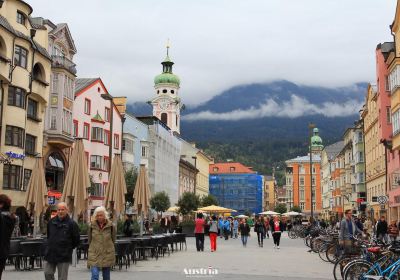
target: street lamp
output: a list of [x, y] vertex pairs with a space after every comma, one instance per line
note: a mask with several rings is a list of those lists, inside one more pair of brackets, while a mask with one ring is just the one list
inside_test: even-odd
[[[109, 100], [110, 102], [110, 120], [109, 118], [110, 123], [110, 127], [109, 152], [109, 163], [108, 170], [106, 171], [110, 172], [111, 165], [112, 161], [112, 154], [113, 144], [112, 146], [113, 140], [112, 142], [113, 138], [113, 97], [109, 94], [101, 94], [101, 97], [105, 100]], [[123, 137], [123, 136], [124, 135], [120, 136]]]
[[308, 126], [309, 130], [309, 146], [310, 164], [310, 210], [311, 220], [310, 218], [311, 223], [313, 222], [314, 218], [313, 213], [314, 215], [313, 206], [313, 195], [312, 172], [312, 143], [313, 129], [315, 128], [315, 124], [311, 123], [310, 122]]

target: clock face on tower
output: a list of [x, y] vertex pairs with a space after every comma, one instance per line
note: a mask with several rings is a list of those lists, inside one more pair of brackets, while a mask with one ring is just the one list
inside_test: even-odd
[[163, 99], [161, 101], [160, 99], [159, 105], [161, 110], [167, 110], [169, 108], [170, 102], [168, 100], [164, 99]]

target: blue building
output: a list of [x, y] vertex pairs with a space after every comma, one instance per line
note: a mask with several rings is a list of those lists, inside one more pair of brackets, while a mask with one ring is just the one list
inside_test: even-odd
[[263, 177], [250, 168], [238, 163], [229, 162], [227, 163], [218, 163], [210, 165], [210, 169], [209, 190], [210, 194], [216, 197], [220, 206], [229, 208], [239, 211], [234, 214], [244, 214], [245, 212], [254, 213], [262, 212], [263, 196]]

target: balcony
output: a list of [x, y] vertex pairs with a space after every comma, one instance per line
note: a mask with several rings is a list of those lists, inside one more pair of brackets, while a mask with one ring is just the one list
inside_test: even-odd
[[62, 68], [68, 71], [74, 75], [77, 73], [76, 66], [72, 61], [67, 58], [63, 56], [52, 55], [52, 67], [57, 68]]
[[9, 70], [10, 60], [4, 56], [0, 54], [0, 80], [7, 81], [8, 83], [9, 77]]

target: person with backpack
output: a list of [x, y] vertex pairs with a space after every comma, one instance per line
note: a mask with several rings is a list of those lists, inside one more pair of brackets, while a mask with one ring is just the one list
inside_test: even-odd
[[45, 280], [55, 280], [54, 275], [57, 268], [58, 271], [58, 280], [68, 280], [68, 271], [72, 258], [73, 249], [79, 245], [80, 239], [79, 228], [76, 222], [71, 219], [68, 214], [68, 208], [66, 203], [60, 202], [57, 206], [57, 215], [48, 222], [47, 227], [47, 245], [44, 256], [45, 261], [46, 261], [44, 269]]
[[230, 231], [230, 220], [228, 219], [226, 219], [223, 224], [223, 228], [224, 236], [225, 240], [228, 240], [229, 239]]
[[101, 206], [96, 208], [92, 217], [88, 235], [89, 247], [87, 264], [91, 271], [91, 280], [99, 280], [100, 271], [102, 271], [103, 280], [110, 280], [110, 275], [111, 267], [115, 265], [115, 250], [116, 230], [109, 217], [109, 215], [105, 208]]

